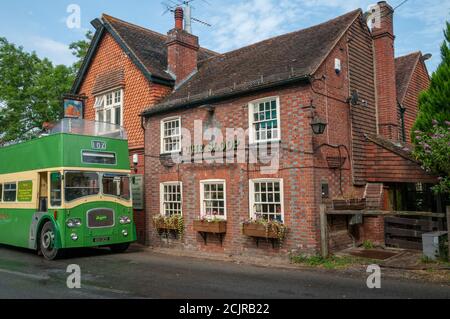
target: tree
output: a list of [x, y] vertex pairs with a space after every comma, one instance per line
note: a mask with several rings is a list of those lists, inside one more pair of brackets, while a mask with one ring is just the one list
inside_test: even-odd
[[10, 142], [25, 140], [33, 137], [41, 129], [44, 122], [51, 122], [59, 119], [62, 112], [62, 96], [70, 90], [74, 77], [72, 68], [61, 65], [55, 66], [47, 59], [41, 59], [34, 53], [25, 52], [22, 47], [17, 47], [9, 42], [4, 38], [0, 38], [0, 145]]
[[433, 189], [437, 192], [450, 194], [450, 92], [450, 22], [446, 23], [445, 39], [441, 47], [441, 53], [442, 61], [432, 76], [430, 86], [428, 90], [422, 93], [419, 99], [419, 111], [412, 135], [415, 146], [414, 154], [426, 170], [439, 176], [439, 184]]
[[76, 73], [79, 70], [87, 53], [93, 38], [93, 32], [89, 30], [85, 35], [86, 39], [77, 41], [70, 44], [69, 48], [72, 50], [72, 54], [78, 58], [78, 61], [74, 63], [73, 67]]

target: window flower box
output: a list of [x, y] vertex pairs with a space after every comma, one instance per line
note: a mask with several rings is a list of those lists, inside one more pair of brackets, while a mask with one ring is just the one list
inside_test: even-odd
[[211, 220], [211, 221], [204, 219], [200, 220], [194, 220], [194, 230], [198, 232], [208, 233], [221, 234], [226, 233], [226, 229], [227, 223], [225, 220]]
[[213, 218], [213, 219], [202, 218], [198, 220], [194, 220], [194, 230], [198, 232], [202, 237], [204, 241], [205, 245], [207, 245], [207, 237], [209, 233], [217, 235], [220, 241], [221, 245], [223, 244], [223, 237], [226, 232], [227, 223], [225, 220]]
[[172, 231], [178, 233], [180, 236], [183, 232], [184, 228], [183, 218], [182, 216], [177, 214], [171, 216], [167, 216], [159, 215], [159, 214], [153, 217], [153, 223], [154, 227], [158, 230], [159, 233]]
[[257, 247], [260, 239], [266, 239], [272, 241], [272, 245], [275, 249], [275, 243], [277, 240], [281, 247], [287, 232], [287, 227], [283, 223], [276, 221], [268, 221], [264, 219], [259, 219], [257, 220], [250, 220], [243, 223], [242, 230], [244, 235], [255, 238]]
[[261, 238], [266, 238], [277, 239], [278, 235], [276, 231], [269, 227], [266, 227], [266, 225], [257, 223], [244, 223], [243, 226], [243, 234], [250, 237]]

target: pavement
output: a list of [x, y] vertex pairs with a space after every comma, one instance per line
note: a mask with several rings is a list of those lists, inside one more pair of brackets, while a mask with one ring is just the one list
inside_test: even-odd
[[[163, 254], [138, 245], [133, 245], [126, 254], [112, 254], [106, 249], [85, 249], [71, 251], [66, 258], [54, 261], [46, 261], [31, 251], [4, 246], [0, 246], [0, 298], [9, 299], [19, 298], [34, 299], [112, 299], [142, 298], [169, 299], [250, 299], [351, 298], [365, 299], [398, 298], [441, 298], [450, 299], [450, 285], [430, 283], [420, 281], [381, 277], [381, 289], [368, 289], [366, 283], [367, 273], [340, 275], [330, 271], [276, 267], [266, 267], [254, 265]], [[70, 274], [65, 271], [70, 264], [79, 265], [81, 270], [81, 289], [69, 289], [66, 284], [67, 278]]]

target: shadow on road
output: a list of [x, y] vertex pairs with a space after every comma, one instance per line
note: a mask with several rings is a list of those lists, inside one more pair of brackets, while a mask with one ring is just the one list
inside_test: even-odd
[[[115, 255], [109, 248], [105, 247], [96, 247], [92, 248], [75, 248], [63, 250], [61, 256], [58, 257], [58, 260], [68, 260], [78, 258], [85, 258], [101, 256], [110, 255]], [[25, 254], [28, 256], [35, 256], [38, 258], [43, 258], [42, 256], [38, 256], [38, 254], [36, 251], [29, 249], [0, 244], [0, 249], [4, 249], [9, 251], [12, 253], [20, 253]], [[127, 251], [126, 253], [137, 252], [143, 250], [138, 247], [132, 245]], [[117, 255], [121, 254], [116, 254]]]

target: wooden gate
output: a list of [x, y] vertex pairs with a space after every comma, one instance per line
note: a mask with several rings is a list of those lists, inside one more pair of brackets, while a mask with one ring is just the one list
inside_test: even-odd
[[385, 242], [386, 246], [408, 249], [418, 250], [422, 250], [422, 234], [425, 233], [435, 231], [444, 230], [443, 218], [438, 217], [420, 216], [410, 216], [412, 217], [404, 216], [399, 217], [397, 216], [387, 216], [384, 218], [385, 226]]

